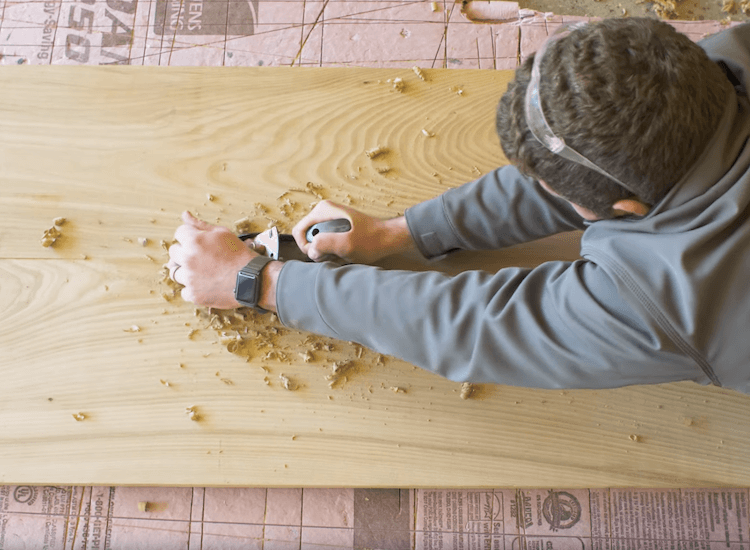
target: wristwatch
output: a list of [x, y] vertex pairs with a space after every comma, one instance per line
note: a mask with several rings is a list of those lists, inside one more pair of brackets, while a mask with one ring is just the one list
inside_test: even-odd
[[272, 258], [260, 255], [255, 257], [237, 273], [235, 292], [235, 297], [238, 302], [244, 306], [251, 307], [262, 314], [268, 311], [257, 306], [260, 298], [261, 282], [261, 272], [267, 264], [273, 260]]

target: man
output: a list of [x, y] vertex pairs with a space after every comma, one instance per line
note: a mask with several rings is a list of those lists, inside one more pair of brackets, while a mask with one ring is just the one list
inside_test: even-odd
[[[269, 262], [260, 259], [227, 230], [198, 220], [187, 213], [170, 250], [172, 278], [186, 286], [182, 297], [199, 305], [236, 308], [235, 287], [238, 272], [251, 261], [260, 268], [259, 307], [276, 312], [287, 326], [361, 343], [381, 353], [393, 355], [454, 380], [550, 388], [597, 388], [688, 380], [750, 392], [750, 151], [750, 24], [726, 30], [696, 45], [661, 21], [632, 18], [591, 23], [554, 36], [519, 69], [498, 107], [497, 125], [503, 149], [513, 164], [407, 210], [404, 217], [382, 221], [325, 200], [295, 226], [294, 236], [301, 249], [316, 261], [329, 252], [362, 264], [414, 247], [430, 258], [456, 250], [496, 249], [574, 229], [584, 229], [580, 261], [548, 262], [534, 269], [508, 268], [495, 273], [469, 271], [452, 278], [436, 272], [387, 271], [366, 265], [336, 266], [330, 263]], [[345, 216], [353, 226], [348, 233], [320, 234], [307, 244], [303, 234], [313, 223]]]

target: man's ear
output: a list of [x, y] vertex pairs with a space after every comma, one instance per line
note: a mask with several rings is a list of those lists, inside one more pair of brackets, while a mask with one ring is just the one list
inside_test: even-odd
[[647, 215], [651, 207], [637, 199], [633, 198], [634, 199], [624, 199], [616, 202], [612, 207], [616, 217], [633, 214], [631, 215], [643, 216]]

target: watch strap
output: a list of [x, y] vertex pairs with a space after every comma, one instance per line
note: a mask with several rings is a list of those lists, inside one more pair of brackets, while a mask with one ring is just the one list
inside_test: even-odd
[[[242, 304], [255, 309], [262, 314], [268, 311], [258, 307], [258, 302], [260, 293], [261, 279], [261, 272], [273, 259], [266, 256], [260, 255], [255, 257], [247, 264], [242, 268], [238, 274], [238, 283], [235, 288], [235, 299]], [[255, 288], [254, 295], [250, 297], [244, 296], [241, 297], [238, 295], [240, 286], [239, 279], [242, 275], [251, 277], [255, 279]]]

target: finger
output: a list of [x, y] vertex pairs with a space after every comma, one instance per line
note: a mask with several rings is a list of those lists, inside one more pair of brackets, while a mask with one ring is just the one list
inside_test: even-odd
[[182, 265], [186, 263], [185, 252], [184, 247], [179, 243], [175, 243], [169, 247], [168, 253], [171, 261], [172, 261], [177, 265]]
[[200, 230], [191, 225], [183, 224], [178, 227], [175, 231], [174, 237], [176, 241], [184, 245], [195, 240], [196, 237]]
[[178, 263], [172, 260], [171, 260], [165, 265], [169, 271], [169, 275], [170, 279], [179, 284], [185, 284], [177, 280], [177, 272], [182, 266]]
[[188, 302], [195, 303], [196, 303], [196, 299], [192, 291], [189, 287], [185, 287], [180, 290], [180, 291], [182, 299]]
[[309, 244], [306, 238], [306, 232], [313, 224], [340, 218], [345, 218], [351, 220], [346, 210], [337, 204], [327, 200], [323, 200], [307, 215], [298, 222], [293, 229], [292, 233], [299, 248], [309, 256]]
[[349, 238], [345, 234], [337, 233], [320, 233], [313, 238], [313, 240], [308, 251], [308, 256], [315, 261], [319, 261], [323, 258], [330, 255], [334, 255], [345, 259], [350, 254], [349, 245]]
[[184, 223], [195, 228], [199, 230], [209, 230], [215, 226], [203, 220], [201, 220], [192, 215], [189, 211], [184, 211], [181, 216]]

